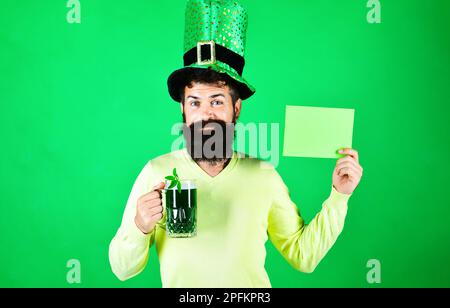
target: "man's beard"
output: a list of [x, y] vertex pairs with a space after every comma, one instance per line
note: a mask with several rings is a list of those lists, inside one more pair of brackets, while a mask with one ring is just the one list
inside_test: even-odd
[[[185, 122], [183, 126], [183, 134], [185, 138], [187, 151], [196, 163], [202, 162], [206, 162], [211, 165], [226, 164], [233, 154], [233, 144], [235, 136], [235, 122], [233, 118], [233, 123], [227, 123], [221, 120], [209, 119], [205, 121], [203, 120], [191, 123], [188, 127]], [[203, 129], [207, 127], [207, 131]]]

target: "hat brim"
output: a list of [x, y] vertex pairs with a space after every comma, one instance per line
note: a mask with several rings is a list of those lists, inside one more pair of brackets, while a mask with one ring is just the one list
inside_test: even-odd
[[221, 74], [225, 74], [234, 81], [234, 85], [236, 86], [239, 93], [240, 98], [243, 100], [247, 99], [252, 96], [255, 92], [255, 88], [248, 83], [244, 78], [238, 75], [234, 69], [230, 68], [227, 64], [220, 62], [216, 62], [215, 64], [205, 65], [199, 65], [195, 64], [177, 70], [172, 73], [168, 78], [167, 82], [169, 94], [174, 101], [179, 102], [181, 101], [180, 94], [180, 88], [186, 85], [186, 81], [189, 75], [191, 75], [195, 70], [202, 69], [212, 69], [216, 71]]

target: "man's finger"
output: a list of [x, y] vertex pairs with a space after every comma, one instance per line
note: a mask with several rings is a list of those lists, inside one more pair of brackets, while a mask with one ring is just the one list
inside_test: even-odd
[[162, 213], [163, 209], [164, 208], [160, 205], [161, 206], [152, 207], [154, 208], [149, 209], [149, 215], [150, 213], [153, 217], [155, 214]]
[[344, 167], [344, 168], [339, 169], [337, 173], [339, 176], [343, 176], [347, 175], [349, 176], [355, 171], [352, 171], [352, 169], [348, 167]]
[[339, 149], [339, 154], [345, 154], [349, 155], [354, 158], [358, 163], [359, 159], [359, 154], [357, 150], [350, 148], [345, 148], [340, 150]]
[[348, 155], [344, 157], [339, 159], [336, 161], [336, 165], [337, 165], [343, 162], [348, 162], [346, 161], [352, 162], [357, 165], [358, 165], [358, 162], [351, 156]]
[[346, 167], [352, 167], [362, 172], [362, 168], [353, 160], [347, 160], [342, 162], [341, 162], [336, 165], [336, 168], [341, 169], [339, 168]]
[[348, 175], [350, 177], [355, 178], [360, 176], [360, 174], [356, 169], [349, 167], [345, 167], [338, 170], [337, 173], [339, 176], [343, 176]]
[[157, 199], [161, 197], [161, 192], [158, 190], [154, 190], [142, 196], [141, 195], [140, 202], [143, 203], [150, 200]]
[[359, 174], [362, 176], [362, 168], [358, 166], [356, 166], [352, 163], [347, 161], [348, 162], [342, 163], [336, 166], [336, 170], [338, 173], [341, 169], [345, 168], [349, 168], [354, 170]]
[[163, 214], [162, 213], [158, 213], [154, 215], [153, 214], [152, 218], [158, 221], [162, 218]]
[[161, 190], [165, 187], [165, 183], [163, 182], [161, 182], [153, 186], [151, 191], [141, 196], [140, 199], [141, 202], [145, 202], [146, 200], [150, 200], [152, 199], [161, 197]]
[[149, 209], [162, 205], [162, 200], [158, 198], [159, 199], [154, 199], [146, 201], [142, 206], [143, 209]]
[[337, 163], [343, 162], [345, 161], [354, 160], [354, 158], [350, 156], [347, 155], [343, 157], [338, 159], [336, 162]]

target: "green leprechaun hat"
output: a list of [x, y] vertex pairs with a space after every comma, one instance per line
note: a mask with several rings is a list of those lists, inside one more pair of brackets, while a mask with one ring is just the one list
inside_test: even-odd
[[185, 16], [184, 59], [184, 67], [173, 72], [168, 79], [168, 87], [170, 96], [176, 101], [180, 103], [179, 90], [189, 72], [198, 69], [211, 69], [231, 77], [239, 92], [241, 100], [245, 100], [255, 93], [255, 89], [242, 77], [245, 61], [244, 56], [248, 18], [246, 10], [235, 0], [189, 0], [186, 7]]

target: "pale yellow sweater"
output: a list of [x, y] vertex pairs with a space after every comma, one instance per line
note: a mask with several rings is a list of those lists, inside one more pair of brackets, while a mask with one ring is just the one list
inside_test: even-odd
[[[330, 196], [323, 202], [322, 209], [307, 226], [304, 222], [296, 206], [291, 199], [287, 188], [282, 179], [270, 163], [235, 152], [231, 160], [224, 170], [214, 177], [210, 176], [195, 163], [185, 148], [158, 157], [148, 162], [135, 181], [127, 203], [120, 228], [110, 244], [109, 257], [112, 270], [119, 279], [126, 280], [142, 272], [147, 262], [151, 245], [155, 244], [160, 264], [160, 271], [163, 287], [272, 287], [264, 266], [266, 257], [265, 242], [269, 239], [289, 263], [296, 269], [303, 272], [312, 272], [335, 242], [343, 228], [347, 210], [347, 202], [351, 195], [340, 193], [331, 185]], [[197, 187], [197, 236], [192, 238], [168, 238], [165, 229], [165, 210], [161, 221], [150, 234], [144, 235], [136, 226], [134, 222], [137, 199], [142, 195], [150, 191], [153, 186], [172, 173], [175, 167], [180, 178], [195, 179]]]

